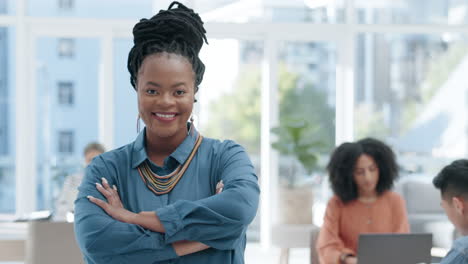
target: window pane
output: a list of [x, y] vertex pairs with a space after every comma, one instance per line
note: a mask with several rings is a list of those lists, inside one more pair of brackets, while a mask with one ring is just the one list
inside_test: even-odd
[[59, 81], [57, 85], [58, 93], [57, 98], [58, 96], [58, 104], [62, 106], [73, 106], [74, 100], [74, 83], [69, 81]]
[[[199, 101], [195, 104], [196, 110], [199, 114], [194, 118], [202, 135], [219, 139], [232, 139], [244, 146], [249, 154], [256, 169], [257, 175], [261, 181], [260, 168], [260, 103], [261, 63], [263, 55], [263, 42], [241, 41], [233, 39], [208, 39], [210, 44], [203, 47], [201, 54], [202, 59], [206, 67], [204, 78], [199, 88], [199, 92], [195, 96]], [[258, 241], [259, 237], [259, 213], [249, 228], [248, 239]]]
[[379, 1], [357, 0], [355, 2], [357, 20], [361, 23], [372, 24], [372, 23], [383, 24], [442, 24], [459, 25], [468, 23], [468, 2], [464, 0], [383, 0]]
[[[118, 147], [128, 144], [135, 140], [137, 135], [137, 128], [136, 128], [138, 112], [136, 92], [130, 84], [130, 75], [127, 69], [127, 62], [128, 54], [133, 44], [132, 40], [128, 39], [118, 39], [114, 41], [114, 84], [115, 90], [114, 99], [115, 105], [114, 112], [115, 110], [114, 136], [115, 146]], [[143, 128], [143, 123], [141, 123], [141, 124]]]
[[73, 39], [75, 56], [65, 59], [60, 56], [54, 48], [60, 42], [60, 38], [40, 37], [37, 41], [36, 53], [37, 57], [36, 79], [37, 97], [37, 117], [38, 123], [37, 140], [38, 144], [37, 165], [38, 184], [37, 191], [37, 209], [55, 209], [55, 201], [62, 187], [63, 182], [67, 176], [77, 173], [82, 173], [84, 161], [83, 156], [83, 149], [87, 143], [98, 140], [98, 77], [100, 60], [100, 43], [97, 39], [85, 38]]
[[74, 140], [75, 142], [74, 136], [74, 132], [72, 131], [67, 130], [65, 131], [59, 131], [58, 134], [58, 153], [62, 155], [70, 155], [73, 153], [74, 147]]
[[[329, 152], [334, 147], [335, 137], [336, 49], [334, 43], [320, 42], [282, 42], [279, 49], [279, 126], [273, 129], [276, 140], [273, 146], [279, 153], [278, 192], [278, 222], [292, 224], [310, 224], [314, 220], [315, 224], [320, 224], [323, 217], [323, 210], [328, 198], [328, 193], [322, 192], [322, 185], [327, 185], [325, 169], [325, 164], [328, 160]], [[312, 213], [312, 207], [317, 208]]]
[[10, 15], [15, 13], [15, 0], [0, 0], [0, 15], [5, 14], [10, 14]]
[[399, 160], [405, 175], [409, 173], [419, 173], [431, 178], [450, 160], [468, 156], [468, 120], [466, 116], [468, 109], [468, 89], [466, 83], [466, 73], [468, 69], [468, 43], [466, 37], [458, 34], [428, 35], [363, 34], [359, 38], [357, 48], [357, 66], [355, 107], [355, 138], [370, 136], [381, 138], [391, 144], [398, 153]]
[[62, 58], [73, 58], [75, 55], [75, 40], [70, 38], [59, 38], [57, 44], [57, 52], [59, 57]]
[[[113, 18], [136, 19], [144, 17], [150, 17], [154, 15], [153, 8], [153, 2], [159, 2], [161, 1], [145, 0], [101, 0], [97, 1], [93, 0], [28, 0], [28, 14], [32, 16], [66, 17], [95, 18]], [[166, 9], [170, 2], [169, 1], [165, 7]]]
[[0, 214], [7, 213], [15, 213], [15, 122], [15, 95], [14, 91], [15, 66], [14, 62], [15, 32], [10, 28], [0, 27]]
[[232, 22], [236, 23], [257, 22], [295, 22], [318, 23], [343, 23], [344, 19], [344, 0], [320, 1], [313, 0], [295, 1], [233, 1], [219, 0], [213, 1], [203, 0], [194, 1], [198, 11], [205, 22]]

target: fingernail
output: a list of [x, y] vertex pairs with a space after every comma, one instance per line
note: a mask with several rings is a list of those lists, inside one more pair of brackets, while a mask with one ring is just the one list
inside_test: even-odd
[[101, 187], [103, 186], [99, 183], [96, 183], [97, 186]]
[[113, 189], [117, 191], [117, 187], [114, 185], [113, 184]]
[[108, 183], [108, 180], [107, 182], [106, 178], [103, 177], [101, 178], [103, 182]]
[[89, 195], [87, 197], [88, 199], [95, 198], [93, 196]]

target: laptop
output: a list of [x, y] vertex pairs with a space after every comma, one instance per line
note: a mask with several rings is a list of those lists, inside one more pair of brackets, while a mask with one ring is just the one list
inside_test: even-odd
[[358, 264], [414, 264], [431, 263], [432, 234], [428, 233], [417, 233], [403, 234], [388, 233], [384, 234], [361, 234], [359, 237], [357, 259], [358, 257]]

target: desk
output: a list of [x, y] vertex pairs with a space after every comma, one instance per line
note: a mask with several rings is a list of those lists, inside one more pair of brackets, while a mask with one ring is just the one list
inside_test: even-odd
[[25, 243], [27, 235], [27, 223], [1, 222], [0, 223], [0, 261], [24, 261], [25, 257]]
[[81, 264], [84, 262], [81, 253], [75, 240], [74, 233], [73, 223], [40, 221], [35, 221], [26, 223], [0, 223], [0, 261], [18, 261], [33, 264]]
[[276, 224], [272, 229], [272, 244], [282, 249], [281, 250], [279, 264], [288, 264], [289, 260], [289, 254], [290, 248], [310, 248], [311, 254], [311, 262], [314, 264], [318, 264], [318, 258], [315, 249], [315, 243], [318, 236], [319, 231], [319, 227], [312, 225], [300, 225], [280, 224]]

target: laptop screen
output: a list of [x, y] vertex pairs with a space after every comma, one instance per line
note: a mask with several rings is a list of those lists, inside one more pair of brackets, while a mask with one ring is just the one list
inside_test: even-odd
[[358, 264], [408, 264], [431, 263], [432, 234], [426, 233], [402, 234], [389, 233], [387, 234], [361, 234], [359, 238], [358, 251]]

